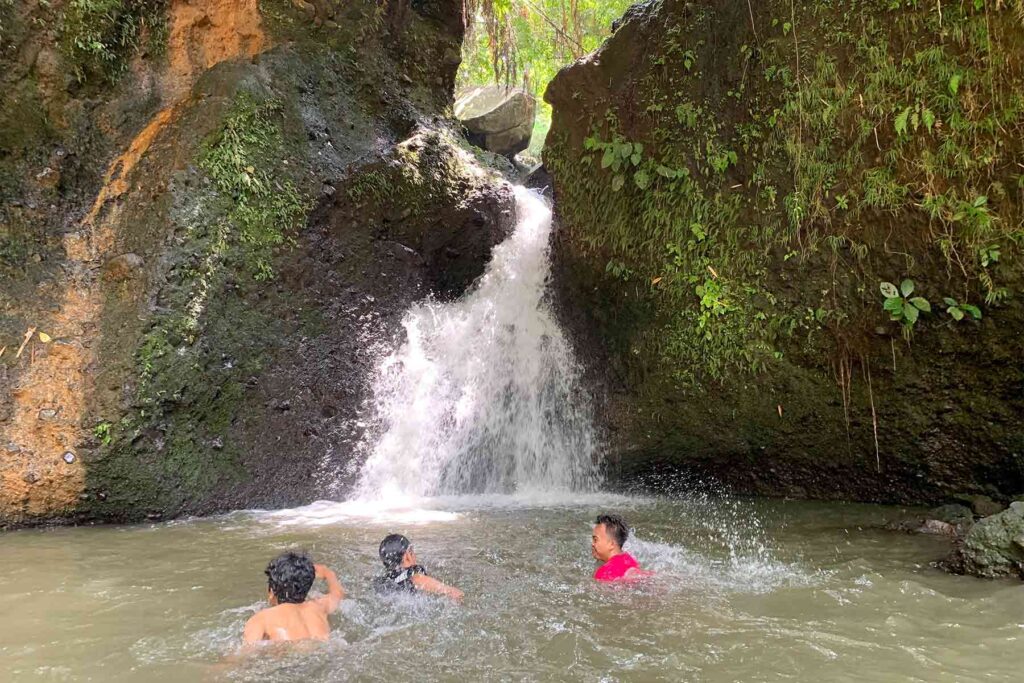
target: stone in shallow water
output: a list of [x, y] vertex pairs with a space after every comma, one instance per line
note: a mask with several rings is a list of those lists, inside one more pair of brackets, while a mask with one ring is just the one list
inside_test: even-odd
[[968, 507], [958, 504], [947, 504], [936, 508], [930, 511], [928, 515], [929, 519], [936, 520], [953, 525], [963, 525], [968, 526], [974, 522], [974, 514]]
[[954, 553], [949, 564], [951, 570], [987, 578], [994, 578], [1004, 576], [1019, 576], [1024, 578], [1024, 502], [1014, 502], [1009, 509], [981, 520], [973, 526], [958, 549]]

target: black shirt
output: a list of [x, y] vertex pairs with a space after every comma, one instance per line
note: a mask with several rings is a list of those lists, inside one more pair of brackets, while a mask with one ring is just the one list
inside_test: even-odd
[[377, 592], [416, 592], [416, 587], [412, 580], [413, 576], [417, 574], [427, 575], [425, 568], [420, 565], [415, 565], [405, 568], [399, 567], [374, 578], [374, 587]]

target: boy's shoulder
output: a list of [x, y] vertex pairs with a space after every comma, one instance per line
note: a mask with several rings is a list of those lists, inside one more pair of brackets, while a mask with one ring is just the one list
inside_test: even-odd
[[293, 603], [279, 603], [281, 604], [265, 607], [258, 611], [253, 617], [253, 619], [259, 618], [261, 620], [273, 619], [283, 617], [289, 613], [295, 611], [295, 608], [300, 607], [306, 603], [295, 604]]

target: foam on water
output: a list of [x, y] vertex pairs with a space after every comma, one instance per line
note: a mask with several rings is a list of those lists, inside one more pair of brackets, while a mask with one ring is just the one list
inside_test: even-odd
[[655, 571], [661, 582], [668, 580], [689, 589], [712, 589], [718, 591], [755, 593], [769, 592], [778, 588], [810, 585], [816, 580], [814, 575], [803, 571], [798, 567], [775, 560], [765, 549], [760, 552], [738, 552], [736, 548], [728, 546], [728, 559], [717, 560], [680, 545], [648, 540], [635, 536], [627, 543], [626, 550], [635, 556], [643, 567]]
[[420, 524], [456, 521], [466, 512], [496, 509], [555, 509], [559, 508], [636, 506], [651, 502], [655, 499], [600, 492], [571, 493], [559, 491], [530, 491], [516, 494], [476, 494], [423, 497], [397, 497], [386, 500], [355, 499], [347, 501], [318, 501], [303, 507], [271, 511], [250, 511], [244, 513], [280, 526], [313, 527], [354, 522], [382, 524]]

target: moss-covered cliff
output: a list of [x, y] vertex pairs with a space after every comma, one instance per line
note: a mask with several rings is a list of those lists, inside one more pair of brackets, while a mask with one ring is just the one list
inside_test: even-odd
[[733, 2], [666, 0], [635, 5], [601, 51], [561, 72], [546, 93], [555, 114], [543, 159], [554, 180], [556, 206], [563, 228], [556, 250], [561, 308], [594, 365], [611, 446], [609, 473], [621, 478], [678, 470], [721, 479], [739, 490], [772, 494], [887, 500], [929, 500], [967, 489], [1005, 496], [1024, 490], [1024, 371], [1021, 239], [1024, 235], [1024, 3], [983, 0], [962, 3], [871, 0]]
[[183, 0], [0, 3], [0, 178], [0, 481], [0, 524], [79, 518], [128, 519], [305, 502], [343, 486], [358, 455], [359, 413], [378, 341], [393, 334], [408, 303], [427, 295], [456, 296], [482, 271], [490, 249], [510, 223], [511, 194], [448, 131], [446, 121], [462, 37], [461, 3], [444, 0], [394, 3]]

